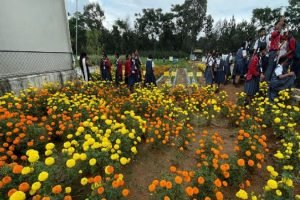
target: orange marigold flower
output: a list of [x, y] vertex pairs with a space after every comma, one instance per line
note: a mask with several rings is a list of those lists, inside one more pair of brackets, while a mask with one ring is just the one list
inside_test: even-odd
[[96, 183], [100, 183], [102, 181], [102, 177], [100, 176], [95, 176], [94, 179], [95, 184]]
[[178, 176], [176, 176], [175, 179], [175, 183], [177, 184], [181, 184], [183, 180], [182, 181], [182, 177]]
[[202, 185], [203, 183], [204, 185], [205, 179], [201, 176], [199, 177], [198, 178], [198, 183]]
[[168, 196], [164, 196], [164, 200], [171, 200]]
[[104, 187], [100, 187], [97, 189], [97, 193], [100, 195], [103, 194], [104, 190], [105, 190]]
[[72, 197], [69, 195], [68, 195], [64, 197], [64, 200], [72, 200]]
[[167, 182], [165, 181], [167, 180], [161, 180], [160, 183], [161, 188], [162, 187], [166, 187]]
[[6, 176], [2, 178], [2, 181], [4, 185], [5, 185], [11, 182], [12, 180], [12, 178], [10, 176]]
[[176, 168], [175, 166], [171, 166], [170, 169], [171, 172], [174, 173], [175, 173], [177, 169]]
[[122, 195], [125, 197], [127, 197], [129, 194], [129, 190], [127, 189], [123, 189], [122, 191]]
[[169, 181], [166, 183], [166, 187], [167, 189], [171, 189], [172, 187], [172, 182]]
[[188, 196], [193, 196], [193, 188], [189, 186], [190, 187], [186, 187], [185, 189], [185, 193], [186, 192]]
[[43, 197], [42, 200], [51, 200], [51, 198], [49, 197]]
[[29, 183], [25, 182], [24, 182], [20, 184], [18, 188], [19, 190], [25, 192], [25, 193], [29, 191], [30, 189], [30, 187]]
[[245, 162], [244, 159], [239, 159], [237, 162], [238, 165], [242, 167], [243, 166], [245, 166]]
[[62, 192], [62, 188], [61, 185], [57, 185], [52, 188], [52, 193], [57, 194], [61, 193]]
[[15, 165], [13, 168], [13, 173], [16, 174], [21, 174], [23, 167], [22, 165]]
[[199, 194], [199, 189], [197, 187], [193, 187], [193, 194], [197, 194], [195, 195]]
[[154, 192], [156, 188], [157, 187], [153, 184], [152, 184], [148, 186], [148, 190], [151, 192]]
[[254, 161], [250, 159], [249, 161], [248, 159], [248, 165], [251, 167], [253, 167], [255, 163], [254, 162]]
[[222, 192], [218, 191], [217, 193], [216, 191], [216, 199], [219, 200], [223, 200], [223, 196]]
[[220, 179], [216, 179], [214, 182], [215, 186], [217, 187], [221, 187], [222, 185], [222, 183]]

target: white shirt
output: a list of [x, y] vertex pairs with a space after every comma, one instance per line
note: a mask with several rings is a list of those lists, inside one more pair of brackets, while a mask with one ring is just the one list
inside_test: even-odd
[[283, 74], [283, 69], [282, 65], [278, 64], [277, 67], [276, 66], [274, 73], [275, 71], [275, 74], [277, 77]]
[[84, 71], [83, 77], [85, 81], [88, 81], [87, 67], [86, 62], [86, 58], [83, 58], [82, 61], [83, 69], [83, 73]]
[[214, 60], [212, 56], [211, 55], [208, 59], [208, 64], [209, 66], [213, 66]]

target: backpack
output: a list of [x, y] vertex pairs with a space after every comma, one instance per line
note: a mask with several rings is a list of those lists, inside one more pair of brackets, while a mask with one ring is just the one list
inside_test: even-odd
[[296, 45], [294, 57], [297, 59], [300, 59], [300, 41], [298, 41], [300, 40], [296, 41]]

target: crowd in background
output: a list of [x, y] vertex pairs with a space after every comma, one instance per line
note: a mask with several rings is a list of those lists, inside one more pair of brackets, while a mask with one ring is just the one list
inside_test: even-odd
[[[134, 84], [142, 82], [142, 63], [137, 50], [131, 54], [127, 54], [126, 57], [125, 64], [121, 59], [118, 53], [115, 54], [115, 58], [113, 64], [110, 60], [106, 53], [103, 53], [102, 57], [99, 64], [101, 80], [108, 82], [113, 82], [113, 74], [115, 75], [114, 80], [117, 87], [123, 80], [129, 88], [132, 93], [134, 90]], [[156, 80], [154, 74], [153, 67], [154, 69], [154, 64], [153, 59], [151, 55], [149, 55], [146, 62], [146, 72], [144, 82], [145, 87], [152, 84], [156, 86]], [[89, 65], [88, 58], [86, 53], [82, 53], [80, 57], [79, 62], [82, 72], [84, 81], [89, 81], [91, 77], [89, 70]], [[123, 71], [125, 72], [123, 75]], [[124, 71], [123, 69], [124, 66]]]
[[239, 86], [241, 82], [244, 82], [244, 91], [248, 94], [247, 104], [251, 99], [259, 90], [259, 83], [262, 81], [266, 81], [269, 85], [269, 97], [272, 102], [279, 92], [279, 91], [290, 88], [294, 86], [299, 88], [299, 82], [295, 81], [300, 75], [300, 46], [293, 36], [292, 31], [288, 30], [288, 25], [283, 17], [277, 21], [271, 31], [267, 34], [265, 28], [261, 28], [258, 32], [258, 38], [252, 42], [247, 41], [242, 44], [235, 54], [235, 56], [231, 53], [225, 56], [215, 50], [208, 53], [206, 59], [205, 79], [207, 85], [217, 84], [219, 88], [221, 84], [226, 84], [228, 80], [232, 80], [234, 85]]

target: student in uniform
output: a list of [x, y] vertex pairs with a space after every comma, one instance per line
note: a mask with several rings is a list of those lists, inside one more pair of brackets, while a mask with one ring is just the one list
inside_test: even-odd
[[274, 71], [271, 78], [269, 86], [269, 95], [270, 101], [274, 101], [274, 99], [280, 91], [291, 88], [293, 85], [296, 78], [295, 74], [294, 72], [284, 73], [284, 68], [286, 68], [288, 64], [288, 57], [284, 56], [280, 58], [278, 64], [274, 70]]
[[128, 83], [131, 93], [135, 92], [134, 91], [134, 86], [137, 81], [137, 75], [138, 71], [136, 65], [135, 53], [132, 53], [131, 60], [130, 74], [129, 79], [129, 85]]
[[225, 83], [225, 61], [222, 57], [222, 54], [220, 53], [217, 59], [216, 66], [216, 72], [215, 83], [217, 84], [218, 88], [219, 91], [220, 85]]
[[271, 33], [270, 40], [269, 53], [269, 57], [268, 66], [266, 72], [266, 81], [270, 81], [275, 67], [276, 65], [278, 52], [280, 49], [280, 41], [282, 36], [281, 35], [281, 31], [284, 25], [284, 18], [282, 18], [282, 19], [276, 22], [275, 25], [274, 29]]
[[157, 86], [156, 84], [156, 80], [153, 69], [154, 68], [154, 64], [152, 55], [149, 55], [146, 62], [146, 71], [144, 85], [145, 86], [153, 84], [153, 85]]
[[253, 48], [254, 52], [254, 54], [256, 54], [258, 49], [266, 49], [267, 47], [267, 43], [266, 32], [265, 28], [261, 28], [259, 31], [259, 37], [256, 41]]
[[136, 50], [134, 54], [135, 58], [134, 56], [135, 60], [135, 64], [137, 69], [137, 82], [141, 82], [142, 80], [142, 68], [141, 70], [142, 63], [140, 59], [138, 51]]
[[90, 80], [90, 73], [89, 69], [88, 58], [86, 53], [82, 53], [80, 56], [79, 62], [83, 77], [83, 80], [87, 82]]
[[204, 74], [206, 82], [206, 85], [212, 85], [213, 83], [214, 76], [213, 74], [213, 70], [215, 62], [215, 59], [214, 61], [213, 56], [211, 52], [209, 52], [206, 60], [206, 66]]
[[247, 95], [246, 104], [249, 104], [255, 94], [259, 92], [259, 87], [260, 79], [264, 78], [263, 77], [262, 70], [260, 64], [261, 64], [260, 59], [260, 55], [265, 53], [266, 51], [266, 46], [264, 46], [264, 48], [260, 50], [260, 49], [252, 50], [254, 51], [250, 53], [252, 54], [255, 51], [250, 61], [248, 69], [246, 76], [246, 82], [245, 80], [244, 90]]
[[230, 52], [226, 57], [224, 61], [224, 65], [225, 79], [225, 83], [228, 81], [230, 76], [231, 76], [231, 72], [230, 68], [232, 55], [231, 54]]
[[116, 53], [115, 56], [116, 59], [115, 64], [115, 81], [117, 86], [119, 85], [122, 80], [122, 68], [123, 64], [118, 53]]
[[103, 77], [102, 77], [104, 81], [112, 81], [111, 70], [111, 65], [110, 60], [109, 60], [107, 55], [105, 54], [104, 53], [103, 64]]
[[125, 84], [128, 85], [129, 83], [129, 77], [131, 73], [131, 55], [129, 54], [126, 55], [125, 70]]
[[245, 59], [246, 57], [245, 52], [246, 50], [244, 49], [245, 43], [244, 41], [241, 45], [241, 46], [238, 50], [236, 54], [235, 61], [235, 77], [234, 84], [239, 84], [241, 76], [244, 76], [245, 72], [244, 73], [246, 62], [245, 64]]

